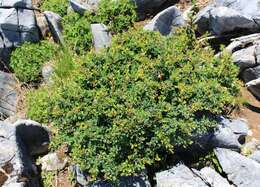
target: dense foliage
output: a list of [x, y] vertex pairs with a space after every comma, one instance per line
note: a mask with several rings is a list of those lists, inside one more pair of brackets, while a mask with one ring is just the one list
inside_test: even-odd
[[54, 57], [59, 47], [55, 44], [47, 41], [43, 41], [39, 43], [25, 43], [21, 46], [18, 48], [12, 53], [10, 66], [14, 71], [15, 75], [17, 76], [20, 81], [28, 83], [33, 82], [37, 82], [40, 80], [41, 76], [41, 70], [44, 63], [46, 63]]
[[136, 8], [132, 0], [102, 0], [99, 4], [99, 8], [95, 19], [99, 22], [100, 22], [108, 26], [110, 30], [114, 33], [121, 32], [128, 29], [133, 25], [135, 20], [136, 20]]
[[154, 164], [175, 151], [178, 147], [186, 147], [192, 143], [192, 135], [204, 132], [214, 127], [215, 123], [214, 119], [208, 118], [207, 113], [221, 114], [225, 112], [226, 107], [234, 104], [235, 97], [238, 93], [237, 72], [237, 67], [231, 63], [229, 55], [225, 55], [220, 58], [215, 58], [213, 52], [209, 47], [204, 48], [195, 39], [193, 33], [188, 28], [168, 37], [163, 37], [157, 33], [133, 30], [117, 35], [114, 39], [112, 45], [109, 49], [98, 54], [90, 53], [85, 57], [75, 58], [69, 54], [61, 56], [57, 63], [56, 77], [53, 85], [41, 87], [39, 90], [30, 92], [27, 98], [28, 117], [43, 123], [50, 123], [57, 128], [57, 134], [53, 141], [55, 147], [66, 141], [71, 147], [71, 156], [82, 168], [88, 170], [93, 178], [103, 176], [114, 181], [118, 176], [138, 174], [144, 170], [146, 166]]
[[64, 38], [68, 46], [79, 54], [90, 49], [92, 46], [92, 35], [90, 30], [90, 26], [92, 17], [89, 14], [82, 16], [76, 13], [71, 13], [67, 15], [66, 15], [63, 20], [64, 30]]
[[50, 11], [54, 12], [60, 15], [61, 16], [63, 16], [67, 14], [68, 4], [69, 6], [68, 0], [43, 0], [41, 7], [43, 10]]

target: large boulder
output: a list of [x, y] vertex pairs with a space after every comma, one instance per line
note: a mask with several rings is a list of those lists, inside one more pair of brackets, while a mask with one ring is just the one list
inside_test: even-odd
[[179, 27], [184, 25], [184, 19], [183, 19], [181, 11], [176, 7], [174, 6], [172, 6], [168, 8], [157, 14], [144, 28], [145, 30], [156, 31], [160, 32], [163, 35], [167, 35], [174, 31], [176, 27]]
[[260, 5], [258, 0], [216, 0], [210, 4], [199, 12], [196, 18], [195, 23], [197, 23], [199, 32], [202, 34], [208, 31], [215, 35], [234, 34], [241, 33], [251, 33], [256, 32], [260, 30], [259, 24], [260, 10]]
[[215, 148], [215, 153], [224, 172], [226, 173], [229, 180], [230, 181], [238, 187], [258, 187], [260, 183], [260, 164], [257, 162], [238, 153], [230, 150], [229, 149], [217, 148], [216, 150]]
[[[39, 41], [39, 31], [36, 23], [35, 14], [33, 10], [32, 4], [31, 0], [16, 0], [6, 1], [2, 0], [0, 3], [1, 7], [0, 8], [0, 36], [1, 34], [0, 43], [0, 58], [3, 62], [8, 63], [12, 49], [18, 46], [24, 42], [35, 42]], [[1, 67], [2, 69], [5, 67]]]
[[13, 75], [11, 74], [0, 71], [0, 112], [0, 116], [1, 120], [2, 120], [10, 116], [14, 115], [16, 111], [17, 99], [18, 96], [17, 91], [17, 82]]
[[[28, 120], [23, 120], [15, 123], [16, 124], [11, 124], [4, 122], [0, 122], [0, 185], [4, 187], [13, 187], [17, 186], [22, 187], [40, 187], [37, 168], [34, 163], [33, 156], [37, 153], [35, 152], [42, 153], [46, 151], [38, 151], [43, 149], [42, 145], [46, 143], [45, 139], [42, 134], [50, 134], [46, 127], [41, 126], [35, 122]], [[43, 128], [40, 131], [39, 128]]]

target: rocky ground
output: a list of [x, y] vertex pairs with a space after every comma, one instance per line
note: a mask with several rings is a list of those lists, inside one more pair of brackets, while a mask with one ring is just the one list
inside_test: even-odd
[[[243, 85], [241, 92], [241, 105], [230, 114], [230, 119], [220, 117], [218, 126], [215, 131], [197, 137], [191, 151], [207, 151], [213, 149], [219, 163], [221, 170], [215, 170], [209, 167], [205, 167], [199, 170], [180, 163], [164, 171], [158, 171], [154, 177], [154, 183], [157, 183], [157, 187], [176, 187], [185, 186], [201, 187], [205, 186], [216, 187], [227, 187], [231, 186], [244, 187], [260, 187], [260, 100], [260, 48], [260, 18], [260, 3], [256, 0], [218, 0], [211, 2], [201, 0], [197, 2], [201, 9], [195, 18], [195, 22], [198, 26], [198, 32], [202, 34], [209, 32], [211, 38], [226, 44], [226, 50], [232, 53], [233, 61], [240, 69], [239, 76]], [[42, 185], [40, 171], [51, 171], [57, 173], [52, 180], [53, 187], [87, 186], [88, 175], [80, 170], [77, 165], [70, 165], [66, 146], [52, 153], [48, 153], [48, 146], [50, 142], [50, 128], [30, 120], [20, 119], [22, 111], [21, 107], [22, 91], [17, 80], [11, 73], [7, 72], [10, 52], [19, 45], [26, 41], [38, 41], [50, 32], [54, 41], [63, 45], [62, 31], [60, 23], [61, 17], [55, 13], [46, 11], [42, 13], [35, 8], [36, 2], [17, 0], [0, 0], [0, 36], [0, 57], [4, 63], [0, 73], [0, 111], [1, 115], [0, 130], [0, 186], [7, 187], [37, 187]], [[140, 19], [145, 17], [142, 13], [156, 9], [162, 10], [136, 25], [140, 27], [166, 35], [172, 34], [176, 28], [184, 25], [187, 20], [187, 11], [191, 11], [191, 1], [181, 1], [174, 7], [172, 2], [155, 0], [151, 1], [137, 1]], [[110, 45], [111, 35], [104, 24], [92, 24], [93, 41], [96, 52]], [[134, 177], [121, 177], [121, 186], [138, 186], [147, 187], [152, 185], [145, 175]], [[71, 10], [80, 13], [96, 8], [98, 1], [94, 1], [90, 4], [76, 0], [70, 0]], [[113, 186], [112, 184], [102, 181], [97, 181], [93, 186]], [[48, 68], [42, 72], [47, 81], [51, 72]], [[70, 178], [74, 178], [75, 184], [71, 185]], [[40, 155], [39, 164], [35, 162]]]

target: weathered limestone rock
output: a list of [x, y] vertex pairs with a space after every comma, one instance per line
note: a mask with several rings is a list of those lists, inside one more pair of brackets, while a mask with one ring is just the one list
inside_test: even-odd
[[172, 6], [164, 10], [155, 16], [144, 28], [145, 30], [156, 31], [160, 32], [163, 35], [167, 35], [174, 31], [176, 27], [179, 27], [184, 25], [184, 19], [183, 19], [181, 11], [176, 7], [174, 6]]
[[46, 18], [47, 22], [48, 22], [49, 28], [55, 42], [59, 43], [63, 45], [64, 45], [64, 41], [62, 35], [62, 25], [61, 21], [62, 19], [58, 14], [48, 11], [46, 11], [43, 13]]
[[238, 153], [227, 149], [217, 148], [216, 150], [215, 148], [215, 153], [224, 172], [226, 173], [229, 180], [238, 187], [258, 187], [260, 183], [260, 164], [257, 162]]
[[0, 60], [8, 64], [10, 56], [11, 51], [16, 47], [22, 43], [27, 41], [28, 42], [35, 42], [39, 41], [39, 32], [36, 23], [34, 11], [32, 9], [32, 4], [31, 0], [1, 0], [0, 3]]
[[214, 132], [209, 132], [209, 133], [194, 137], [194, 146], [193, 144], [192, 149], [193, 151], [204, 150], [209, 150], [213, 148], [219, 147], [220, 148], [226, 148], [236, 150], [240, 150], [244, 139], [247, 136], [249, 128], [245, 121], [241, 119], [233, 120], [227, 119], [223, 117], [220, 117], [218, 126], [217, 127]]
[[82, 15], [84, 15], [85, 12], [91, 12], [97, 10], [98, 6], [98, 2], [99, 4], [100, 0], [71, 0], [69, 1], [70, 3], [70, 7], [76, 12]]
[[199, 173], [202, 178], [208, 183], [206, 184], [210, 184], [211, 187], [232, 187], [227, 180], [227, 179], [224, 178], [218, 173], [216, 171], [209, 167], [204, 167], [206, 168], [202, 168]]
[[98, 52], [103, 49], [109, 47], [111, 42], [111, 36], [107, 28], [104, 24], [91, 24], [91, 30], [93, 37], [93, 41], [96, 52]]
[[156, 173], [156, 175], [157, 187], [178, 187], [182, 186], [203, 187], [208, 187], [208, 185], [204, 183], [204, 182], [201, 177], [197, 175], [198, 174], [184, 165], [180, 164], [181, 165], [178, 165], [169, 170], [160, 172], [161, 173]]
[[39, 161], [41, 163], [42, 167], [41, 167], [43, 171], [59, 171], [65, 168], [66, 165], [68, 161], [68, 158], [62, 158], [56, 153], [50, 153], [42, 157]]
[[196, 18], [195, 22], [197, 23], [199, 32], [203, 34], [208, 31], [215, 35], [221, 35], [234, 33], [236, 34], [241, 33], [251, 33], [259, 31], [260, 29], [258, 22], [259, 22], [260, 12], [259, 14], [260, 6], [258, 0], [216, 0], [210, 4], [199, 12]]
[[45, 152], [45, 134], [50, 134], [47, 128], [38, 124], [38, 123], [28, 120], [21, 120], [13, 124], [6, 123], [4, 122], [0, 122], [0, 182], [1, 186], [6, 187], [13, 187], [18, 186], [25, 187], [40, 187], [37, 170], [32, 157], [33, 155], [40, 154]]
[[[135, 176], [131, 177], [121, 177], [119, 180], [119, 186], [122, 187], [130, 186], [143, 187], [151, 187], [151, 186], [146, 176]], [[73, 165], [68, 168], [73, 175], [78, 184], [84, 186], [88, 186], [89, 180], [90, 182], [90, 177], [87, 173], [82, 171], [78, 166], [74, 165]], [[98, 180], [93, 183], [95, 184], [91, 184], [91, 187], [115, 187], [115, 185], [114, 185], [108, 181], [100, 180]]]

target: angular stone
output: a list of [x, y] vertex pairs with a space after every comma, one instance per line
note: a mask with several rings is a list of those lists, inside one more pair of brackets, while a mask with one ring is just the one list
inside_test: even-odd
[[5, 7], [9, 7], [24, 8], [32, 8], [32, 1], [30, 0], [0, 0], [0, 6]]
[[49, 26], [49, 28], [53, 37], [54, 41], [63, 45], [64, 45], [64, 41], [62, 35], [62, 24], [61, 22], [62, 18], [57, 14], [49, 11], [45, 11], [44, 13], [44, 17], [45, 16]]
[[0, 71], [0, 110], [1, 118], [4, 119], [12, 115], [16, 112], [17, 99], [17, 95], [16, 86], [17, 83], [15, 79], [12, 74], [10, 74], [3, 72]]
[[107, 27], [103, 24], [91, 24], [91, 30], [93, 37], [93, 41], [96, 52], [98, 52], [103, 49], [109, 47], [111, 42], [111, 36], [109, 32]]
[[223, 170], [227, 175], [228, 179], [234, 184], [239, 187], [258, 187], [260, 183], [260, 164], [255, 161], [240, 154], [236, 152], [226, 149], [221, 148], [217, 148], [216, 150], [215, 148], [215, 153]]
[[232, 54], [233, 62], [240, 68], [240, 72], [248, 68], [255, 67], [256, 65], [255, 48], [257, 47], [253, 46], [251, 46], [237, 51]]
[[172, 6], [164, 10], [155, 16], [144, 28], [145, 30], [156, 31], [160, 32], [163, 35], [167, 35], [171, 33], [171, 32], [175, 30], [175, 28], [179, 27], [184, 25], [184, 19], [183, 19], [181, 11], [176, 7], [174, 6]]
[[260, 13], [259, 14], [260, 6], [257, 0], [215, 0], [206, 7], [199, 12], [196, 17], [195, 22], [198, 26], [198, 31], [203, 34], [208, 31], [215, 35], [221, 36], [227, 34], [237, 34], [241, 33], [241, 34], [258, 32], [260, 30], [259, 23], [258, 24]]
[[201, 177], [205, 180], [206, 180], [207, 184], [208, 184], [212, 187], [232, 187], [227, 180], [228, 179], [223, 178], [221, 175], [211, 168], [209, 167], [204, 167], [206, 168], [202, 168], [199, 173]]
[[169, 170], [160, 172], [156, 174], [157, 187], [178, 187], [182, 186], [202, 187], [208, 187], [208, 185], [204, 183], [202, 179], [197, 175], [197, 172], [195, 172], [184, 165], [180, 164], [181, 165], [178, 165]]
[[42, 166], [43, 167], [41, 167], [43, 171], [59, 171], [63, 169], [66, 165], [68, 161], [68, 159], [66, 158], [60, 158], [57, 153], [50, 153], [44, 156], [39, 160]]
[[97, 10], [98, 6], [98, 2], [99, 4], [100, 0], [87, 0], [89, 1], [81, 0], [70, 0], [70, 5], [73, 10], [78, 13], [82, 15], [84, 15], [85, 12], [91, 12]]

